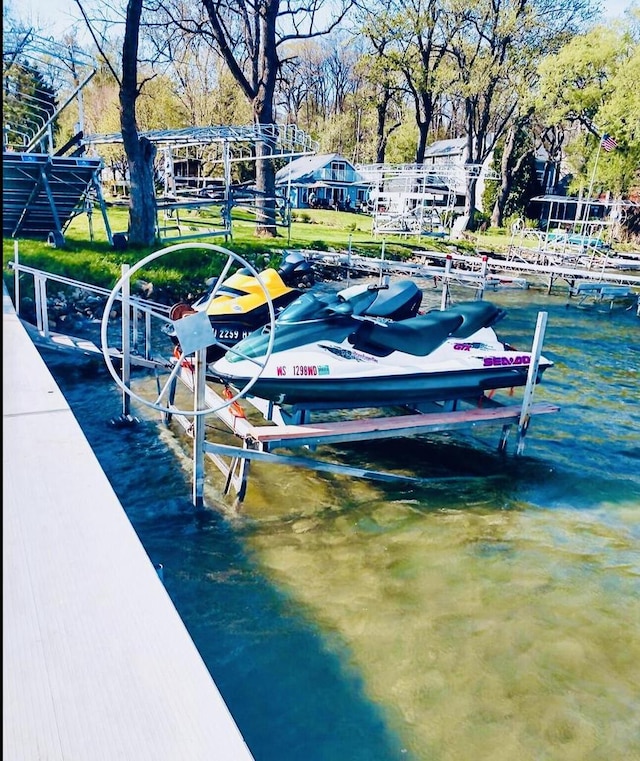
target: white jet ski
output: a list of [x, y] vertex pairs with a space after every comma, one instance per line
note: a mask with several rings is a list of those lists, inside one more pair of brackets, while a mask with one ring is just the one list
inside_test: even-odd
[[[284, 309], [275, 322], [272, 350], [268, 360], [269, 328], [260, 329], [241, 341], [209, 367], [211, 375], [227, 385], [242, 388], [258, 375], [248, 391], [251, 395], [282, 404], [290, 404], [305, 408], [345, 408], [406, 405], [417, 405], [423, 402], [478, 398], [488, 391], [525, 385], [532, 357], [530, 352], [517, 350], [498, 339], [493, 326], [506, 316], [505, 310], [487, 301], [464, 302], [446, 309], [392, 319], [383, 314], [372, 314], [372, 306], [382, 292], [380, 288], [356, 286], [331, 296], [306, 293]], [[554, 362], [544, 357], [539, 357], [536, 383]]]

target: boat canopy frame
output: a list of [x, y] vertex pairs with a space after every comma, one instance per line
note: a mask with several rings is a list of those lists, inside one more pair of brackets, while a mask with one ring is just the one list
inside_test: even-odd
[[[223, 236], [226, 242], [232, 235], [233, 209], [237, 207], [254, 214], [257, 220], [260, 213], [258, 201], [262, 194], [249, 184], [233, 185], [231, 168], [233, 163], [278, 159], [289, 160], [318, 152], [319, 143], [294, 124], [244, 125], [213, 125], [141, 132], [140, 136], [146, 138], [155, 145], [160, 155], [161, 190], [157, 198], [157, 230], [159, 239], [166, 242], [213, 236]], [[221, 170], [219, 177], [189, 176], [176, 177], [177, 162], [189, 162], [190, 153], [197, 152], [203, 157], [195, 160], [213, 167], [219, 166]], [[274, 201], [277, 211], [276, 224], [291, 230], [291, 209], [288, 193], [277, 192], [273, 199], [261, 198]], [[82, 144], [95, 150], [101, 145], [117, 145], [123, 142], [121, 133], [87, 135]], [[218, 207], [218, 216], [212, 211]]]
[[[110, 245], [113, 240], [100, 185], [101, 159], [84, 157], [81, 143], [84, 127], [83, 91], [98, 71], [97, 59], [73, 43], [66, 44], [36, 34], [33, 29], [7, 25], [3, 30], [3, 233], [7, 237], [45, 240], [57, 247], [65, 247], [65, 229], [77, 215], [87, 214], [90, 236], [93, 241], [93, 212], [96, 207], [100, 210]], [[77, 109], [77, 133], [60, 147], [55, 140], [54, 125], [61, 114], [74, 104]], [[42, 90], [32, 88], [33, 81], [42, 81]], [[30, 73], [34, 79], [25, 78], [25, 72]]]
[[467, 163], [457, 164], [450, 160], [435, 163], [415, 164], [356, 164], [357, 171], [370, 183], [369, 195], [372, 208], [374, 235], [392, 234], [410, 236], [450, 237], [457, 196], [464, 193], [467, 180], [471, 177], [498, 180], [499, 176], [495, 171], [480, 164]]

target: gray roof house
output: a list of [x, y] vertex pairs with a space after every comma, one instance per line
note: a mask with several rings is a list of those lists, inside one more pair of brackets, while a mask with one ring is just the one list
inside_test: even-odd
[[293, 208], [313, 208], [360, 209], [368, 199], [370, 183], [361, 175], [349, 160], [337, 153], [304, 156], [292, 161], [276, 173], [276, 188], [290, 199]]
[[442, 178], [446, 183], [457, 195], [462, 197], [462, 203], [464, 203], [465, 185], [465, 177], [464, 166], [467, 158], [466, 137], [450, 139], [438, 140], [428, 146], [425, 151], [424, 164], [437, 167]]
[[[439, 174], [456, 195], [456, 207], [464, 207], [464, 203], [466, 188], [466, 176], [470, 168], [466, 163], [468, 154], [466, 137], [441, 140], [436, 141], [426, 148], [425, 153], [424, 164], [436, 167]], [[493, 174], [490, 168], [493, 154], [492, 152], [484, 161], [482, 167], [477, 168], [478, 176], [478, 185], [476, 191], [476, 203], [478, 208], [482, 209], [482, 196], [485, 180]]]

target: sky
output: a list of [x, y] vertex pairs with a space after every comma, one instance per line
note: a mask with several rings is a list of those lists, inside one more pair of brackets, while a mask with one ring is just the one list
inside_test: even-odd
[[[21, 20], [29, 22], [44, 36], [60, 35], [68, 31], [76, 24], [78, 28], [82, 29], [82, 23], [77, 21], [80, 17], [79, 10], [74, 0], [8, 0], [5, 5], [17, 10]], [[622, 15], [624, 11], [630, 4], [631, 0], [600, 0], [603, 11], [603, 20], [609, 20]]]

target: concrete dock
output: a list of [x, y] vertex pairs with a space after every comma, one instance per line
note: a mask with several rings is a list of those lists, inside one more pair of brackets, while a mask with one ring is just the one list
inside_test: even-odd
[[3, 752], [10, 761], [58, 760], [153, 761], [252, 761], [252, 755], [175, 608], [64, 397], [14, 311], [7, 289], [3, 290]]

